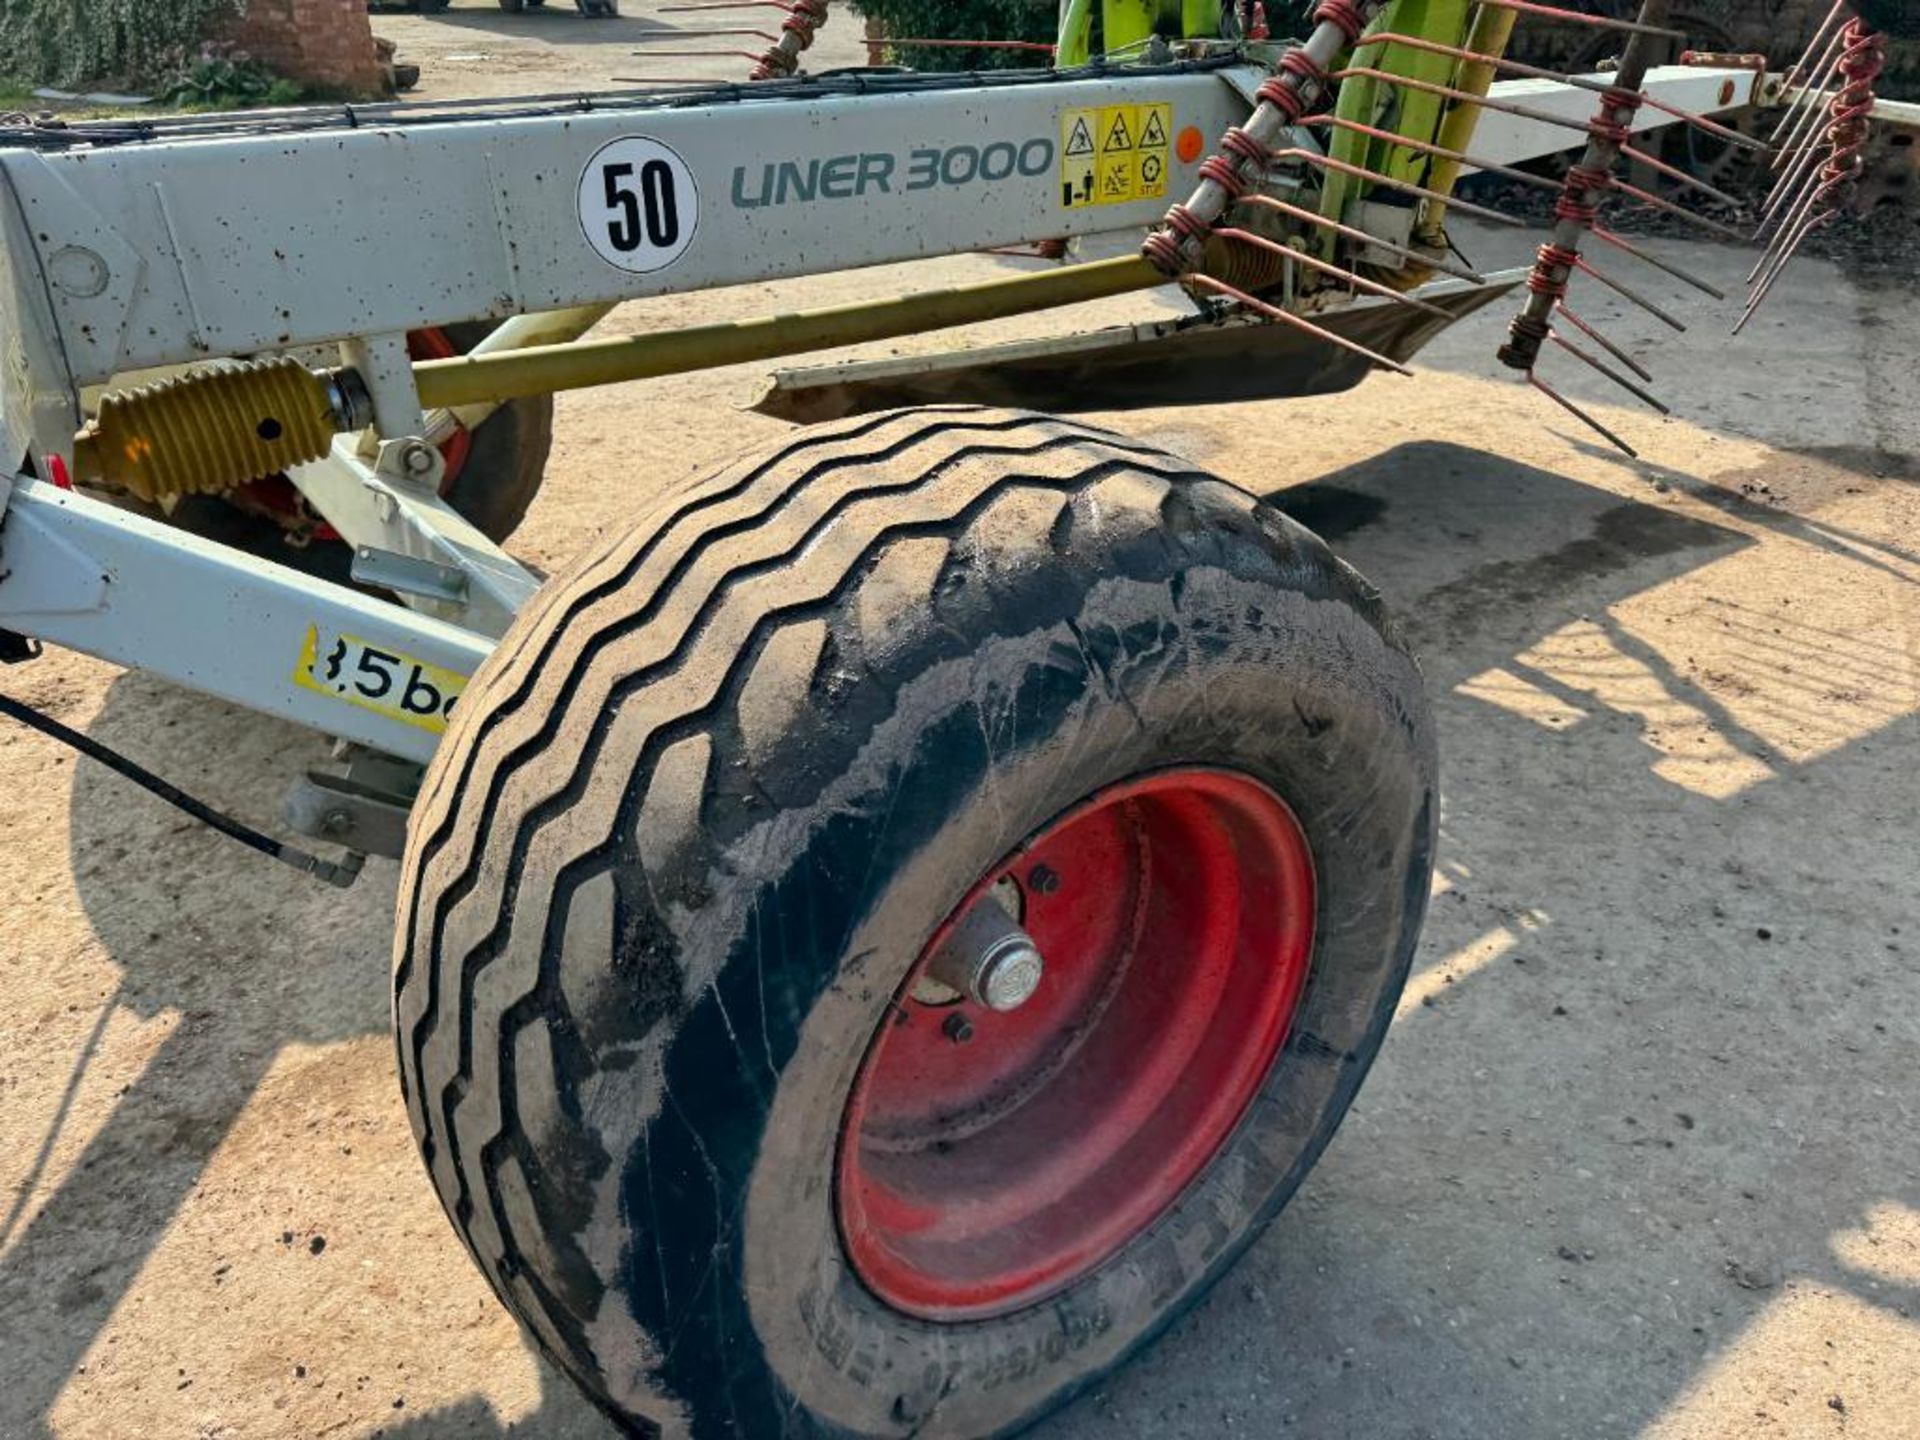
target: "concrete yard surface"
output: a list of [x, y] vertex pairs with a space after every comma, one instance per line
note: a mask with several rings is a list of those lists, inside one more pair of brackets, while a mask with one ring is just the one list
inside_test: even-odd
[[[1920, 893], [1920, 295], [1806, 262], [1738, 342], [1729, 308], [1659, 290], [1693, 328], [1673, 338], [1601, 299], [1583, 308], [1645, 360], [1676, 413], [1665, 422], [1557, 363], [1553, 375], [1643, 450], [1631, 463], [1503, 373], [1492, 357], [1511, 308], [1496, 304], [1431, 347], [1411, 380], [1379, 375], [1344, 396], [1093, 416], [1277, 500], [1379, 585], [1420, 652], [1440, 720], [1444, 785], [1440, 879], [1399, 1021], [1354, 1111], [1299, 1197], [1218, 1290], [1140, 1361], [1034, 1434], [1047, 1440], [1188, 1440], [1295, 1435], [1323, 1440], [1731, 1440], [1755, 1437], [1909, 1440], [1920, 1432]], [[525, 1343], [460, 1247], [420, 1169], [393, 1072], [387, 980], [396, 866], [375, 860], [352, 892], [327, 890], [241, 850], [30, 732], [0, 726], [0, 860], [9, 878], [0, 942], [0, 1438], [605, 1438], [611, 1430]], [[548, 482], [512, 549], [553, 569], [652, 494], [786, 428], [747, 411], [767, 367], [746, 367], [561, 397]], [[327, 754], [323, 739], [100, 663], [57, 653], [0, 673], [0, 686], [252, 822], [272, 828], [288, 780]], [[983, 277], [1010, 262], [969, 258], [627, 306], [602, 328], [620, 334]], [[1649, 241], [1733, 291], [1752, 259], [1734, 248]], [[1456, 238], [1477, 264], [1521, 264], [1533, 239], [1463, 227]], [[497, 37], [497, 15], [463, 5], [448, 20]], [[589, 25], [551, 0], [540, 31]], [[1062, 322], [1038, 317], [986, 333], [1036, 335]], [[379, 15], [382, 33], [441, 22]], [[973, 332], [878, 350], [939, 349]], [[1161, 302], [1106, 304], [1102, 320]]]

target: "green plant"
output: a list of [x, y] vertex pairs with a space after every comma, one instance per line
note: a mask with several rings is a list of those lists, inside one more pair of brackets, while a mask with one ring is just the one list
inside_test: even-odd
[[298, 97], [298, 87], [279, 78], [265, 66], [231, 44], [204, 44], [192, 58], [180, 63], [161, 83], [162, 98], [172, 105], [188, 109], [230, 109], [269, 103], [294, 103]]
[[[867, 17], [880, 22], [889, 35], [913, 39], [966, 39], [1017, 40], [1051, 44], [1055, 37], [1056, 7], [1047, 0], [859, 0], [858, 9]], [[1046, 62], [1043, 55], [1035, 51], [902, 46], [888, 57], [894, 62], [929, 72], [1028, 67]]]
[[202, 42], [242, 9], [243, 0], [0, 0], [0, 54], [7, 55], [9, 71], [35, 83], [71, 87], [101, 80], [148, 86], [178, 75], [183, 56], [196, 56]]

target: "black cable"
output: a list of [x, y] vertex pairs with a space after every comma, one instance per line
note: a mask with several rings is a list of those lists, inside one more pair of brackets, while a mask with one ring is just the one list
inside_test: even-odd
[[32, 728], [100, 763], [211, 828], [261, 854], [343, 889], [351, 886], [359, 874], [363, 857], [351, 854], [341, 863], [332, 863], [270, 837], [192, 797], [113, 750], [13, 698], [0, 694], [0, 713]]

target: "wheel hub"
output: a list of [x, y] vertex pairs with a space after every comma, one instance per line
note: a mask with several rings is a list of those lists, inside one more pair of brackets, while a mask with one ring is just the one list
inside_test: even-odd
[[959, 1320], [1006, 1314], [1055, 1294], [1105, 1261], [1174, 1205], [1230, 1138], [1275, 1062], [1306, 982], [1313, 933], [1314, 883], [1310, 852], [1297, 820], [1271, 789], [1239, 773], [1191, 767], [1133, 778], [1097, 794], [1042, 829], [979, 881], [927, 944], [871, 1042], [842, 1120], [836, 1208], [849, 1259], [869, 1290], [893, 1308], [928, 1319]]

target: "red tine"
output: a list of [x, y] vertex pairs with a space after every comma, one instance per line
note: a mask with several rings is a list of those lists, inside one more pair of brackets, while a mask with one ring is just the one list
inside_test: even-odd
[[1670, 408], [1645, 389], [1624, 377], [1603, 362], [1581, 350], [1556, 332], [1549, 332], [1549, 338], [1559, 347], [1623, 388], [1663, 415], [1670, 415]]
[[1653, 375], [1623, 349], [1582, 318], [1568, 306], [1563, 298], [1557, 303], [1557, 312], [1593, 341], [1647, 382], [1652, 383]]
[[1623, 157], [1644, 165], [1691, 189], [1696, 190], [1731, 208], [1738, 209], [1742, 203], [1738, 198], [1700, 180], [1668, 162], [1659, 159], [1631, 145], [1623, 145], [1620, 150]]
[[1786, 194], [1792, 192], [1803, 180], [1807, 170], [1824, 145], [1831, 145], [1834, 126], [1863, 118], [1859, 114], [1843, 115], [1842, 111], [1859, 107], [1861, 76], [1865, 74], [1870, 104], [1871, 86], [1884, 59], [1882, 40], [1864, 27], [1851, 23], [1834, 38], [1841, 48], [1830, 69], [1840, 72], [1843, 82], [1839, 89], [1823, 93], [1823, 104], [1808, 110], [1807, 116], [1828, 121], [1824, 129], [1817, 123], [1797, 133], [1792, 149], [1793, 163], [1785, 167], [1768, 198], [1762, 231]]
[[1808, 62], [1826, 40], [1829, 32], [1845, 14], [1849, 0], [1836, 0], [1809, 41], [1806, 49], [1786, 76], [1782, 86], [1782, 93], [1790, 91], [1801, 82], [1808, 69]]
[[1782, 214], [1783, 205], [1789, 211], [1794, 207], [1787, 203], [1791, 196], [1796, 202], [1802, 186], [1821, 160], [1823, 152], [1819, 144], [1810, 144], [1802, 150], [1800, 157], [1790, 169], [1782, 173], [1769, 194], [1754, 238], [1761, 238], [1767, 233], [1776, 217]]
[[[667, 41], [730, 37], [753, 37], [776, 43], [780, 38], [778, 33], [746, 27], [729, 27], [695, 30], [664, 30], [656, 32], [648, 32], [632, 37], [636, 41], [650, 45], [654, 40]], [[664, 51], [656, 52], [650, 50], [643, 53], [674, 53]]]
[[1589, 126], [1587, 121], [1575, 120], [1514, 102], [1506, 101], [1411, 77], [1397, 75], [1374, 67], [1352, 66], [1333, 73], [1331, 78], [1338, 81], [1350, 78], [1366, 78], [1450, 99], [1458, 103], [1466, 103], [1565, 129], [1585, 132]]
[[1639, 459], [1638, 452], [1617, 434], [1556, 391], [1530, 371], [1527, 375], [1528, 383], [1566, 410], [1630, 458]]
[[1186, 281], [1235, 301], [1273, 321], [1283, 323], [1363, 357], [1378, 366], [1404, 376], [1411, 376], [1412, 372], [1404, 365], [1313, 323], [1300, 316], [1270, 305], [1228, 284], [1203, 273], [1195, 272], [1185, 277]]
[[1618, 280], [1596, 269], [1583, 257], [1576, 256], [1573, 267], [1626, 299], [1678, 332], [1686, 332], [1686, 325], [1657, 305]]
[[[1473, 104], [1534, 121], [1585, 133], [1590, 131], [1590, 122], [1571, 119], [1517, 103], [1478, 95], [1452, 87], [1394, 74], [1371, 67], [1351, 67], [1335, 74], [1336, 80], [1359, 76], [1443, 97], [1459, 103]], [[1622, 155], [1660, 171], [1731, 206], [1739, 206], [1737, 199], [1622, 141], [1619, 148]], [[1602, 93], [1608, 93], [1615, 87], [1604, 87]]]
[[[643, 52], [635, 52], [636, 56], [650, 59], [657, 58], [736, 58], [757, 61], [762, 57], [756, 52], [732, 49], [687, 49], [683, 50], [650, 50]], [[650, 77], [636, 79], [632, 77], [614, 77], [624, 83], [693, 83], [710, 85], [724, 83], [713, 78], [666, 81]]]
[[909, 47], [1023, 51], [1054, 54], [1056, 47], [1042, 42], [999, 40], [922, 39], [887, 36], [881, 43], [884, 48]]
[[1444, 309], [1283, 244], [1237, 227], [1217, 227], [1214, 233], [1224, 238], [1243, 242], [1338, 279], [1360, 290], [1433, 315], [1444, 320], [1451, 320], [1452, 316]]
[[[1789, 83], [1783, 87], [1783, 93], [1791, 92], [1796, 82], [1802, 87], [1791, 99], [1786, 111], [1768, 143], [1775, 143], [1803, 117], [1803, 111], [1824, 88], [1832, 70], [1844, 32], [1843, 26], [1828, 38], [1822, 50], [1818, 36], [1790, 74]], [[1810, 67], [1808, 62], [1818, 48], [1822, 57]], [[1847, 1], [1839, 0], [1837, 12]]]
[[1611, 178], [1608, 188], [1625, 195], [1642, 204], [1691, 223], [1733, 241], [1744, 242], [1748, 238], [1732, 227], [1687, 209], [1615, 176]]
[[[1818, 141], [1826, 147], [1826, 162], [1814, 171], [1804, 156], [1777, 187], [1759, 231], [1763, 235], [1788, 194], [1794, 196], [1766, 252], [1747, 278], [1752, 289], [1747, 306], [1733, 333], [1739, 334], [1753, 317], [1810, 233], [1833, 220], [1842, 198], [1857, 180], [1864, 167], [1864, 152], [1870, 135], [1869, 120], [1875, 106], [1875, 84], [1883, 71], [1886, 55], [1886, 39], [1855, 18], [1841, 29], [1842, 56], [1837, 65], [1843, 84], [1827, 103], [1827, 124]], [[1806, 155], [1817, 154], [1817, 144], [1810, 138]]]
[[1660, 270], [1717, 300], [1724, 300], [1726, 296], [1724, 292], [1675, 264], [1637, 246], [1623, 237], [1597, 224], [1589, 226], [1589, 232], [1601, 241], [1646, 264]]
[[1269, 196], [1255, 195], [1246, 197], [1246, 202], [1274, 210], [1367, 245], [1375, 246], [1456, 277], [1475, 283], [1486, 283], [1486, 277], [1478, 272], [1422, 253], [1321, 215], [1317, 212]]
[[[1770, 141], [1778, 147], [1774, 162], [1775, 169], [1781, 167], [1800, 144], [1805, 143], [1810, 133], [1817, 133], [1817, 122], [1836, 92], [1827, 89], [1844, 53], [1843, 44], [1845, 28], [1834, 35], [1812, 78], [1793, 99]], [[1783, 134], [1789, 136], [1784, 142], [1780, 139]]]
[[[1457, 88], [1397, 75], [1371, 67], [1350, 67], [1335, 74], [1337, 80], [1360, 76], [1442, 97], [1459, 103], [1472, 104], [1565, 129], [1590, 133], [1590, 122], [1571, 119], [1516, 103], [1477, 95]], [[1621, 154], [1668, 174], [1730, 206], [1738, 206], [1737, 199], [1704, 183], [1622, 141], [1619, 147]], [[1704, 224], [1712, 223], [1672, 206], [1674, 213], [1698, 219]], [[1644, 192], [1630, 191], [1643, 199]]]
[[1301, 126], [1327, 126], [1362, 134], [1438, 158], [1452, 161], [1525, 184], [1556, 191], [1561, 188], [1561, 182], [1546, 176], [1477, 158], [1467, 153], [1399, 135], [1377, 127], [1327, 114], [1303, 117]]
[[710, 0], [710, 3], [690, 3], [659, 6], [659, 13], [666, 14], [711, 12], [744, 9], [773, 9], [788, 14], [799, 13], [799, 8], [785, 0]]
[[[1389, 32], [1368, 35], [1367, 44], [1396, 44], [1432, 53], [1446, 55], [1473, 63], [1491, 65], [1506, 73], [1554, 81], [1602, 95], [1611, 87], [1608, 83], [1482, 53], [1463, 47], [1448, 45], [1414, 36]], [[1742, 147], [1760, 150], [1767, 148], [1764, 143], [1677, 106], [1649, 95], [1643, 97], [1644, 104], [1692, 125], [1707, 133]]]
[[1317, 167], [1331, 169], [1395, 189], [1447, 204], [1450, 209], [1477, 216], [1490, 222], [1515, 227], [1524, 227], [1526, 222], [1496, 210], [1470, 203], [1428, 188], [1304, 149], [1288, 148], [1273, 152], [1273, 160], [1297, 158]]
[[1589, 27], [1671, 39], [1683, 43], [1688, 37], [1682, 32], [1663, 27], [1639, 23], [1522, 0], [1477, 0], [1482, 5]]

